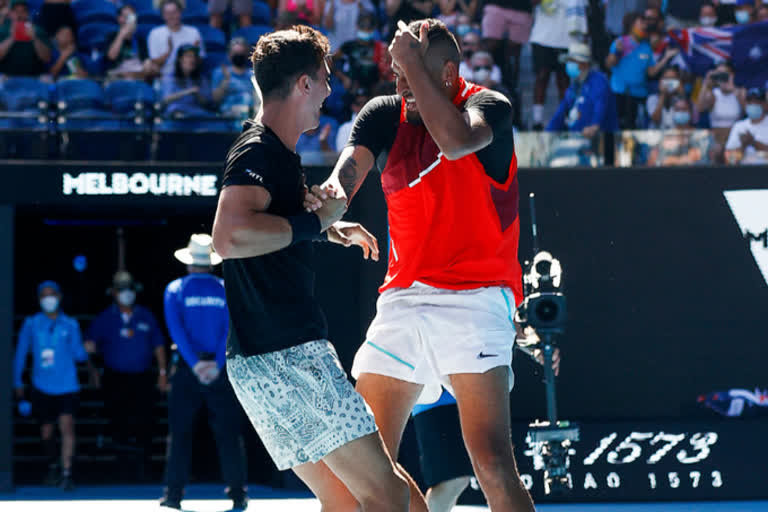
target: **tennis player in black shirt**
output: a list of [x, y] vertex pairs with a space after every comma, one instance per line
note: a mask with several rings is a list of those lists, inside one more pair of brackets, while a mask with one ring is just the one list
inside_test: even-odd
[[[213, 231], [215, 250], [224, 258], [223, 269], [230, 321], [227, 355], [227, 371], [235, 393], [279, 470], [293, 469], [323, 503], [343, 485], [352, 493], [347, 508], [383, 511], [406, 511], [411, 501], [412, 510], [427, 510], [422, 497], [416, 490], [414, 500], [405, 479], [388, 456], [369, 408], [348, 380], [327, 337], [326, 321], [314, 294], [313, 241], [323, 239], [363, 247], [364, 254], [378, 258], [377, 240], [358, 224], [339, 222], [346, 209], [346, 198], [335, 198], [333, 189], [315, 192], [326, 197], [322, 206], [313, 213], [304, 211], [305, 176], [294, 147], [302, 133], [318, 126], [321, 105], [329, 94], [328, 41], [322, 34], [304, 25], [262, 36], [252, 55], [254, 75], [263, 99], [262, 115], [258, 121], [251, 121], [229, 151]], [[327, 482], [328, 467], [341, 481]]]

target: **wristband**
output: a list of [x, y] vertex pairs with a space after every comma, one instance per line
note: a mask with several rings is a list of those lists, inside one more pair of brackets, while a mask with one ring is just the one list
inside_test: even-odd
[[301, 242], [314, 240], [321, 238], [321, 225], [319, 217], [313, 213], [306, 212], [296, 215], [286, 217], [292, 228], [292, 236], [291, 245]]
[[168, 372], [164, 369], [159, 369], [159, 375], [161, 376], [165, 376], [167, 373]]

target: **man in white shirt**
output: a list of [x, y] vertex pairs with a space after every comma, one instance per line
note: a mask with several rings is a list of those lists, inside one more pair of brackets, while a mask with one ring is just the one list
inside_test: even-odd
[[726, 161], [731, 164], [740, 163], [754, 164], [763, 163], [768, 163], [768, 104], [765, 90], [758, 88], [752, 88], [747, 93], [747, 103], [745, 109], [748, 118], [737, 122], [733, 125], [726, 144]]
[[156, 27], [151, 30], [148, 37], [148, 49], [149, 57], [155, 67], [160, 70], [160, 76], [165, 77], [173, 76], [177, 51], [180, 46], [187, 44], [198, 46], [201, 58], [205, 58], [205, 49], [198, 29], [181, 23], [182, 4], [178, 0], [164, 0], [161, 7], [161, 12], [166, 25]]

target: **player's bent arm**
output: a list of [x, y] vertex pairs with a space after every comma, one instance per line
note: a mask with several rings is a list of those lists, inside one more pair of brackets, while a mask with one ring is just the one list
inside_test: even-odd
[[358, 145], [346, 147], [342, 152], [337, 162], [331, 175], [323, 186], [331, 184], [338, 190], [343, 190], [345, 196], [348, 204], [359, 189], [367, 174], [373, 166], [375, 161], [374, 155], [368, 148]]
[[473, 112], [471, 108], [465, 113], [460, 112], [429, 75], [425, 66], [421, 64], [410, 67], [406, 73], [409, 85], [416, 101], [421, 118], [430, 134], [440, 150], [448, 160], [455, 160], [479, 150], [490, 144], [493, 139], [493, 131], [478, 112]]
[[216, 252], [226, 259], [254, 257], [277, 251], [289, 246], [292, 240], [292, 229], [288, 219], [265, 212], [271, 201], [271, 196], [265, 187], [257, 186], [230, 186], [223, 189], [220, 195], [213, 227], [213, 242]]

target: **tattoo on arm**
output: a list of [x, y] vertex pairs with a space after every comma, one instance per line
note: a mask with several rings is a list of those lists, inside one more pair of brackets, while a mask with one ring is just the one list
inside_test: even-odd
[[338, 177], [339, 175], [339, 181], [347, 197], [351, 199], [358, 184], [359, 178], [358, 174], [357, 163], [354, 158], [350, 156], [342, 164], [339, 170]]

